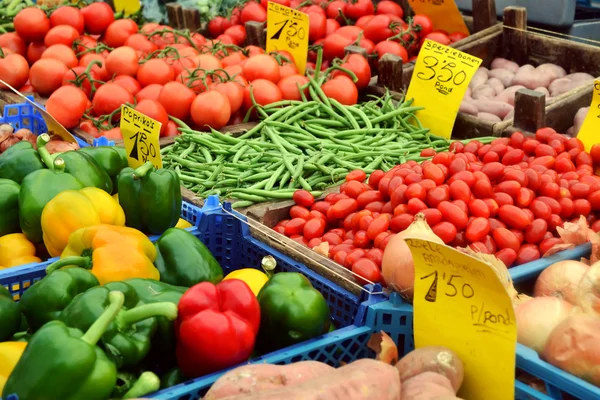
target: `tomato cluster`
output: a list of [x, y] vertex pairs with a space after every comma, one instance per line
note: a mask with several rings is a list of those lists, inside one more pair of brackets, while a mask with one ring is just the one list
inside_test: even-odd
[[[274, 0], [274, 2], [297, 9], [307, 14], [309, 18], [309, 41], [316, 47], [322, 47], [325, 61], [324, 68], [333, 60], [344, 56], [344, 47], [352, 45], [361, 47], [377, 60], [385, 54], [390, 53], [401, 57], [406, 62], [414, 60], [424, 40], [429, 39], [447, 45], [464, 38], [464, 34], [456, 32], [450, 33], [436, 29], [428, 16], [420, 14], [404, 19], [404, 10], [396, 1], [385, 0], [375, 3], [371, 0], [313, 0], [309, 2], [298, 0]], [[238, 8], [234, 8], [230, 16], [213, 18], [208, 26], [211, 35], [218, 39], [228, 38], [235, 32], [243, 31], [243, 24], [250, 21], [267, 22], [267, 0], [261, 0], [260, 2], [250, 1]], [[312, 50], [309, 54], [309, 67], [315, 68], [316, 52]]]
[[[0, 35], [2, 54], [0, 61], [0, 78], [22, 92], [36, 92], [49, 98], [46, 104], [48, 112], [67, 128], [79, 127], [95, 137], [102, 135], [110, 139], [122, 139], [120, 129], [112, 125], [118, 121], [118, 112], [122, 104], [129, 104], [139, 111], [162, 123], [161, 136], [178, 135], [177, 124], [168, 118], [175, 117], [200, 130], [204, 130], [241, 122], [254, 103], [266, 105], [282, 100], [302, 100], [298, 87], [308, 84], [308, 78], [299, 74], [292, 56], [284, 51], [269, 54], [255, 46], [240, 47], [245, 41], [245, 29], [239, 25], [229, 27], [217, 40], [209, 41], [199, 33], [190, 34], [154, 23], [147, 23], [141, 28], [131, 19], [116, 19], [107, 3], [94, 3], [80, 9], [72, 6], [61, 6], [47, 15], [45, 11], [33, 7], [22, 10], [14, 20], [16, 32]], [[348, 105], [356, 104], [359, 90], [368, 85], [371, 73], [368, 61], [360, 55], [352, 55], [336, 63], [342, 70], [333, 69], [321, 88], [326, 95]], [[248, 14], [245, 10], [240, 16], [245, 21]], [[307, 88], [302, 95], [310, 95]], [[249, 3], [243, 10], [250, 9]]]
[[485, 145], [475, 139], [467, 143], [453, 142], [448, 152], [435, 153], [432, 149], [424, 150], [421, 155], [433, 158], [420, 164], [410, 160], [386, 172], [379, 170], [367, 177], [363, 171], [352, 171], [340, 188], [340, 193], [327, 195], [324, 200], [315, 202], [308, 192], [298, 191], [294, 197], [296, 204], [290, 211], [290, 218], [279, 222], [273, 229], [310, 248], [328, 241], [332, 259], [373, 282], [381, 281], [380, 269], [383, 252], [392, 235], [407, 229], [417, 213], [422, 213], [434, 232], [447, 244], [458, 247], [468, 246], [477, 251], [495, 255], [509, 267], [537, 260], [554, 245], [563, 243], [556, 230], [565, 221], [577, 220], [581, 215], [585, 216], [595, 232], [600, 230], [600, 177], [594, 174], [594, 167], [600, 166], [600, 145], [593, 146], [591, 153], [585, 152], [582, 141], [556, 133], [551, 127], [537, 130], [535, 137], [527, 137], [518, 132], [507, 138], [499, 138]]

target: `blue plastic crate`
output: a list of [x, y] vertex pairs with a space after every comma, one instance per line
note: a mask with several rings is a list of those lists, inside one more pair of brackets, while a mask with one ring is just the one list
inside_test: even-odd
[[[210, 196], [201, 209], [184, 202], [181, 216], [195, 225], [190, 231], [202, 240], [222, 266], [225, 273], [242, 268], [260, 268], [262, 257], [270, 255], [276, 259], [278, 270], [303, 273], [310, 280], [314, 287], [322, 293], [327, 301], [336, 327], [342, 328], [328, 334], [251, 360], [252, 363], [276, 363], [293, 362], [302, 359], [314, 359], [333, 362], [333, 358], [342, 356], [350, 362], [355, 355], [352, 351], [340, 352], [336, 346], [340, 339], [353, 335], [358, 326], [363, 324], [368, 306], [386, 300], [383, 295], [365, 293], [364, 296], [357, 296], [314, 272], [305, 266], [252, 237], [248, 227], [244, 222], [246, 217], [232, 210], [228, 202], [222, 207], [217, 196]], [[0, 285], [7, 287], [17, 300], [28, 287], [45, 276], [45, 269], [54, 259], [41, 263], [27, 265], [0, 271]], [[189, 381], [146, 397], [165, 399], [198, 398], [199, 394], [204, 393], [217, 378], [226, 371], [223, 371]], [[331, 343], [333, 349], [331, 354], [319, 350], [304, 352], [305, 348], [319, 348], [321, 343]], [[376, 285], [371, 292], [381, 292], [381, 287]]]
[[[17, 130], [23, 128], [29, 129], [36, 135], [47, 132], [47, 126], [40, 112], [28, 103], [25, 103], [18, 104], [8, 104], [4, 106], [3, 114], [0, 118], [0, 123], [7, 123], [13, 126]], [[104, 137], [101, 137], [93, 140], [93, 147], [102, 146], [114, 146], [115, 142], [111, 141]], [[91, 145], [78, 137], [73, 135], [75, 139], [80, 147], [88, 147]], [[33, 96], [28, 96], [26, 97], [32, 101], [34, 100]], [[44, 108], [41, 104], [40, 107]]]

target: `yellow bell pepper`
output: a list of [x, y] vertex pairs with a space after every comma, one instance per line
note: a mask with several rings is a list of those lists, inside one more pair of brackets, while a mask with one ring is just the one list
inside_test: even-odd
[[161, 278], [159, 272], [153, 264], [157, 255], [155, 246], [145, 234], [133, 228], [108, 225], [96, 225], [90, 227], [82, 228], [72, 233], [69, 239], [68, 244], [61, 255], [61, 259], [50, 265], [46, 270], [48, 274], [53, 271], [65, 267], [80, 267], [88, 269], [95, 275], [101, 285], [109, 282], [118, 281], [134, 278], [147, 278], [157, 280]]
[[243, 281], [249, 286], [253, 293], [257, 296], [262, 288], [267, 282], [269, 279], [267, 275], [261, 271], [251, 268], [247, 268], [233, 271], [226, 276], [223, 280], [234, 279], [238, 279]]
[[7, 268], [30, 263], [41, 262], [41, 259], [35, 256], [36, 252], [35, 246], [21, 233], [13, 233], [0, 237], [0, 266]]
[[0, 345], [0, 394], [2, 393], [3, 389], [8, 378], [14, 368], [22, 355], [28, 342], [2, 342]]
[[178, 228], [185, 229], [193, 226], [192, 224], [185, 220], [180, 218], [177, 223], [175, 227]]
[[51, 257], [59, 256], [67, 245], [70, 235], [78, 229], [95, 225], [106, 224], [120, 226], [125, 226], [125, 217], [124, 212], [117, 201], [106, 192], [96, 187], [88, 187], [78, 191], [74, 190], [63, 191], [54, 198], [44, 207], [41, 217], [41, 222], [44, 243]]

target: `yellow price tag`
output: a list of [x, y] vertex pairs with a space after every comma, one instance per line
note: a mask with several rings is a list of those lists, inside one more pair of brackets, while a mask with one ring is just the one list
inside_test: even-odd
[[443, 30], [450, 34], [452, 33], [459, 32], [469, 36], [470, 33], [458, 8], [454, 0], [409, 0], [410, 6], [416, 14], [424, 14], [430, 18], [435, 28]]
[[309, 20], [308, 15], [288, 7], [272, 2], [268, 2], [267, 19], [267, 32], [266, 51], [287, 50], [294, 58], [299, 74], [304, 75], [305, 71], [308, 52], [309, 34]]
[[142, 165], [147, 161], [151, 161], [156, 168], [162, 168], [162, 161], [160, 153], [159, 137], [162, 123], [150, 118], [126, 105], [122, 105], [121, 110], [120, 128], [124, 140], [124, 144], [128, 157], [128, 163], [130, 167], [136, 168]]
[[467, 399], [505, 400], [514, 399], [515, 357], [517, 335], [515, 318], [512, 303], [506, 290], [495, 272], [490, 265], [450, 247], [419, 239], [405, 239], [411, 251], [415, 266], [414, 305], [414, 339], [417, 348], [428, 346], [444, 346], [452, 350], [460, 357], [465, 367], [465, 375], [464, 382], [458, 396]]
[[432, 134], [446, 138], [450, 138], [454, 124], [460, 105], [470, 81], [482, 61], [476, 57], [426, 39], [420, 51], [406, 96], [407, 99], [414, 99], [413, 106], [421, 106], [426, 109], [417, 112], [417, 116], [423, 125], [431, 129]]
[[592, 101], [589, 110], [577, 136], [583, 143], [587, 152], [589, 152], [594, 144], [600, 143], [600, 135], [597, 134], [600, 132], [600, 80], [596, 79], [594, 82]]
[[113, 4], [116, 12], [123, 12], [126, 16], [131, 15], [135, 13], [140, 10], [141, 4], [139, 0], [114, 0]]

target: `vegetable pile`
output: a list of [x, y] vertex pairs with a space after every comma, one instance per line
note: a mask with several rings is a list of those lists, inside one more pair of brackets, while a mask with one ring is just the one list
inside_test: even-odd
[[593, 83], [594, 77], [586, 73], [573, 73], [568, 75], [561, 66], [549, 63], [542, 64], [537, 67], [528, 64], [521, 66], [512, 61], [501, 58], [497, 58], [492, 61], [489, 71], [486, 67], [480, 67], [473, 76], [461, 105], [460, 111], [464, 113], [474, 115], [479, 118], [495, 122], [512, 119], [514, 115], [515, 94], [518, 90], [526, 88], [545, 94], [547, 100], [567, 92], [573, 89]]
[[[595, 232], [600, 231], [600, 223], [597, 219], [600, 208], [600, 178], [594, 175], [594, 167], [600, 166], [599, 145], [594, 146], [591, 155], [585, 151], [582, 142], [575, 138], [569, 139], [547, 127], [537, 131], [535, 137], [524, 137], [519, 131], [508, 138], [499, 138], [486, 145], [475, 139], [468, 143], [454, 142], [448, 151], [437, 153], [432, 150], [423, 150], [421, 156], [434, 156], [421, 164], [408, 160], [386, 172], [380, 170], [372, 172], [368, 179], [365, 171], [355, 170], [348, 174], [338, 193], [333, 193], [316, 202], [310, 194], [300, 190], [294, 194], [295, 205], [290, 209], [290, 218], [279, 222], [273, 229], [310, 248], [314, 248], [326, 242], [324, 254], [371, 282], [382, 282], [381, 268], [395, 270], [412, 284], [412, 259], [407, 246], [388, 246], [394, 235], [405, 230], [412, 224], [416, 224], [419, 232], [430, 230], [444, 243], [459, 247], [469, 247], [479, 252], [496, 255], [508, 267], [537, 260], [565, 241], [556, 234], [565, 221], [578, 220], [581, 215], [586, 217]], [[389, 254], [390, 266], [386, 267], [384, 252]], [[415, 215], [422, 213], [428, 227]]]
[[176, 170], [183, 185], [203, 197], [214, 194], [239, 200], [232, 206], [241, 207], [273, 199], [290, 199], [297, 188], [302, 188], [318, 196], [318, 191], [341, 182], [350, 170], [359, 169], [371, 173], [379, 169], [387, 170], [399, 161], [410, 160], [423, 161], [428, 154], [419, 155], [422, 149], [433, 147], [437, 151], [447, 150], [450, 141], [429, 135], [413, 114], [420, 108], [410, 106], [410, 101], [397, 104], [389, 93], [381, 97], [352, 106], [345, 105], [333, 97], [328, 97], [328, 82], [321, 87], [322, 78], [306, 78], [308, 86], [306, 91], [311, 100], [277, 102], [265, 107], [255, 107], [261, 122], [237, 138], [214, 131], [209, 135], [184, 127], [179, 129], [184, 133], [177, 137], [174, 145], [161, 149], [165, 168]]

